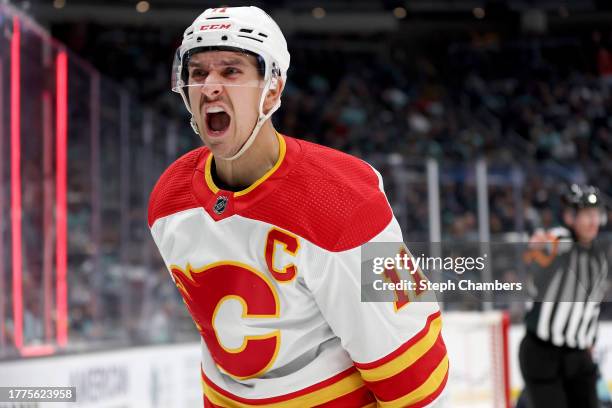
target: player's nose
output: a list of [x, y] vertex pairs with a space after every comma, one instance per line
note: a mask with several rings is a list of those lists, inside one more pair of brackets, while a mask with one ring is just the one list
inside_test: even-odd
[[223, 90], [223, 77], [213, 72], [208, 74], [201, 88], [201, 92], [208, 98], [214, 98], [221, 94]]

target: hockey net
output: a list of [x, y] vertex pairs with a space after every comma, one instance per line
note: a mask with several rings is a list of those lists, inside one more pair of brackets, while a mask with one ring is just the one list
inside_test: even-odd
[[486, 312], [443, 312], [443, 335], [448, 351], [450, 364], [449, 379], [444, 398], [444, 406], [458, 408], [466, 407], [477, 408], [510, 408], [510, 376], [508, 350], [509, 319], [506, 313], [501, 311], [488, 311]]

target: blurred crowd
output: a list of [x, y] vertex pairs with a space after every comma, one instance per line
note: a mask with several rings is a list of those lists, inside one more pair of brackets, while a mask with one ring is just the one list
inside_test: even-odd
[[[437, 158], [441, 166], [443, 230], [453, 237], [468, 238], [474, 235], [476, 212], [473, 163], [481, 156], [487, 160], [491, 176], [490, 222], [492, 233], [529, 230], [558, 224], [558, 186], [565, 182], [594, 182], [606, 194], [612, 194], [612, 164], [606, 159], [612, 148], [612, 52], [612, 33], [582, 29], [570, 34], [530, 35], [470, 32], [459, 40], [450, 40], [429, 49], [405, 45], [404, 38], [379, 37], [375, 44], [363, 38], [343, 39], [333, 35], [315, 37], [295, 34], [288, 39], [292, 60], [281, 108], [274, 119], [280, 132], [336, 148], [374, 162], [386, 174], [389, 154], [401, 157], [405, 165], [423, 167], [427, 157]], [[187, 117], [179, 98], [169, 91], [170, 63], [181, 40], [173, 29], [121, 28], [110, 29], [84, 23], [54, 28], [54, 33], [106, 74], [113, 76], [132, 93], [159, 110], [186, 123]], [[406, 229], [426, 233], [427, 208], [425, 183], [414, 180], [409, 187], [412, 193], [401, 197], [411, 206], [404, 220]], [[197, 145], [198, 141], [185, 126], [180, 136], [185, 147]], [[387, 181], [388, 195], [396, 195], [394, 182]]]
[[[486, 158], [492, 175], [490, 221], [492, 233], [548, 227], [558, 223], [558, 186], [564, 182], [594, 182], [608, 195], [612, 192], [612, 164], [606, 159], [612, 148], [612, 96], [611, 32], [582, 31], [571, 35], [521, 36], [502, 37], [499, 33], [473, 34], [460, 41], [450, 41], [441, 48], [414, 51], [403, 47], [402, 40], [381, 38], [385, 45], [374, 47], [359, 38], [350, 46], [334, 37], [311, 39], [297, 34], [289, 39], [292, 61], [281, 109], [274, 117], [278, 129], [286, 134], [313, 141], [357, 155], [385, 167], [389, 161], [381, 155], [399, 155], [407, 165], [424, 167], [426, 157], [439, 159], [443, 184], [442, 212], [445, 232], [454, 237], [468, 238], [474, 235], [476, 213], [473, 163], [479, 157]], [[114, 76], [135, 95], [169, 115], [186, 120], [184, 109], [178, 97], [169, 91], [170, 63], [179, 40], [173, 30], [122, 29], [104, 30], [92, 25], [77, 25], [80, 36], [64, 35], [69, 44], [103, 71]], [[412, 194], [402, 196], [411, 206], [404, 221], [407, 229], [426, 234], [426, 184], [415, 181], [410, 187]], [[188, 146], [199, 143], [185, 127], [180, 139]], [[389, 196], [395, 196], [394, 183], [388, 181]]]
[[[549, 228], [559, 223], [559, 187], [568, 182], [594, 182], [606, 195], [612, 192], [612, 164], [609, 159], [612, 148], [612, 79], [610, 72], [612, 55], [598, 32], [585, 45], [583, 41], [556, 38], [515, 40], [508, 44], [497, 41], [450, 44], [448, 54], [435, 63], [423, 57], [415, 58], [416, 74], [404, 68], [408, 63], [400, 52], [396, 59], [337, 58], [342, 75], [332, 80], [321, 70], [332, 55], [309, 56], [297, 62], [284, 97], [279, 126], [282, 131], [319, 142], [366, 158], [383, 153], [401, 155], [405, 163], [424, 165], [426, 157], [435, 157], [441, 165], [443, 229], [452, 238], [473, 238], [476, 227], [476, 197], [473, 166], [476, 158], [485, 157], [489, 167], [491, 232], [530, 231], [539, 227]], [[407, 229], [426, 230], [426, 186], [416, 183], [408, 197], [411, 216], [406, 225]], [[304, 83], [291, 83], [293, 77], [304, 78]]]
[[[490, 225], [493, 240], [508, 234], [556, 226], [560, 221], [559, 187], [568, 181], [594, 183], [607, 195], [612, 194], [612, 62], [610, 33], [591, 32], [569, 37], [525, 37], [502, 40], [496, 35], [476, 36], [469, 41], [452, 43], [435, 54], [414, 55], [395, 46], [360, 52], [299, 47], [292, 48], [292, 64], [280, 111], [275, 116], [276, 127], [283, 133], [336, 148], [368, 160], [383, 173], [386, 191], [409, 241], [428, 240], [428, 210], [425, 159], [436, 158], [440, 166], [440, 197], [443, 240], [478, 240], [475, 162], [484, 157], [488, 166]], [[70, 335], [75, 344], [96, 341], [169, 342], [195, 330], [150, 241], [146, 223], [146, 185], [159, 174], [146, 175], [138, 170], [148, 157], [138, 147], [142, 140], [140, 125], [135, 122], [131, 156], [135, 167], [121, 170], [116, 139], [119, 102], [115, 101], [101, 112], [106, 117], [101, 129], [102, 173], [101, 195], [105, 198], [98, 241], [91, 242], [92, 198], [89, 145], [84, 136], [71, 136], [69, 180], [69, 207]], [[199, 143], [189, 129], [180, 97], [169, 92], [170, 63], [177, 38], [154, 31], [121, 29], [103, 30], [80, 24], [69, 35], [58, 28], [54, 34], [131, 94], [162, 114], [180, 122], [178, 154]], [[26, 253], [24, 291], [31, 294], [24, 303], [26, 342], [45, 338], [42, 274], [51, 247], [53, 230], [45, 229], [44, 211], [45, 183], [26, 182], [24, 189], [24, 249]], [[133, 178], [128, 206], [127, 236], [119, 232], [120, 197], [122, 170]], [[40, 145], [23, 168], [25, 180], [39, 180], [54, 176], [42, 175]], [[78, 122], [78, 105], [71, 109], [71, 123]], [[158, 174], [167, 163], [164, 157], [156, 161]], [[13, 323], [8, 319], [5, 336], [11, 339]], [[8, 311], [12, 299], [2, 298]], [[155, 148], [155, 155], [163, 150], [163, 142]]]

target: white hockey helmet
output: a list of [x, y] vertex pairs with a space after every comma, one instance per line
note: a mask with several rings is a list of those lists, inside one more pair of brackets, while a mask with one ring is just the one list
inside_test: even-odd
[[[285, 38], [279, 27], [275, 22], [265, 11], [253, 6], [247, 7], [225, 7], [208, 9], [198, 16], [192, 24], [185, 30], [181, 45], [176, 52], [172, 72], [172, 90], [181, 94], [187, 110], [191, 113], [186, 87], [188, 79], [187, 70], [187, 65], [191, 55], [198, 52], [213, 50], [229, 50], [253, 54], [258, 57], [258, 62], [263, 65], [263, 90], [260, 100], [258, 121], [250, 137], [237, 154], [226, 160], [231, 160], [237, 158], [250, 146], [261, 126], [280, 106], [280, 97], [276, 104], [267, 114], [263, 114], [263, 102], [268, 91], [277, 87], [279, 77], [285, 83], [290, 63], [290, 56]], [[197, 127], [192, 118], [191, 123], [195, 132], [199, 134]]]

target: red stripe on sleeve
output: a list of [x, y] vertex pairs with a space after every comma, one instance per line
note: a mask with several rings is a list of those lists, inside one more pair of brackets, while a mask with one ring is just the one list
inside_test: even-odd
[[431, 349], [426, 352], [423, 356], [408, 367], [394, 376], [379, 381], [371, 382], [366, 382], [367, 386], [374, 392], [378, 399], [385, 401], [391, 401], [408, 394], [416, 389], [424, 383], [446, 355], [446, 348], [442, 337], [440, 334]]
[[431, 326], [433, 320], [440, 316], [440, 311], [437, 311], [428, 317], [424, 328], [409, 340], [394, 351], [387, 355], [375, 361], [366, 363], [362, 363], [354, 362], [355, 366], [360, 369], [372, 369], [380, 366], [388, 362], [393, 360], [403, 353], [407, 350], [422, 338], [428, 333]]

